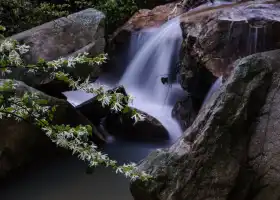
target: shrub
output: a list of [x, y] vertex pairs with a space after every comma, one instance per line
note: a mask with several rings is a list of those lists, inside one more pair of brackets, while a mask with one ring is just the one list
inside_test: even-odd
[[116, 28], [120, 26], [132, 16], [138, 9], [138, 8], [134, 0], [70, 0], [52, 1], [52, 3], [47, 2], [43, 2], [39, 0], [0, 0], [0, 23], [6, 27], [8, 31], [4, 34], [7, 36], [23, 31], [52, 20], [69, 14], [75, 12], [88, 8], [95, 8], [103, 12], [106, 16], [106, 27], [109, 34], [113, 32]]

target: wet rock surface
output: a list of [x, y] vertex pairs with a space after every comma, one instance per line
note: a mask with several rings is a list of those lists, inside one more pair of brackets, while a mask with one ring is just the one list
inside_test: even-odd
[[196, 117], [198, 113], [198, 110], [195, 110], [195, 101], [194, 103], [192, 99], [190, 96], [185, 99], [186, 100], [181, 101], [178, 101], [174, 106], [172, 110], [172, 117], [174, 118], [179, 122], [182, 129], [185, 130], [192, 124]]
[[132, 116], [128, 114], [112, 114], [107, 117], [105, 121], [106, 127], [109, 133], [118, 137], [123, 137], [121, 138], [134, 141], [157, 142], [162, 142], [167, 141], [169, 140], [169, 136], [168, 132], [162, 124], [155, 118], [140, 110], [136, 109], [138, 113], [142, 114], [145, 118], [144, 121], [140, 121], [135, 124], [134, 120], [130, 117]]
[[[0, 125], [1, 129], [0, 134], [0, 179], [3, 178], [13, 171], [33, 161], [42, 157], [51, 157], [58, 151], [56, 146], [40, 129], [35, 127], [35, 126], [24, 121], [18, 122], [13, 119], [0, 119]], [[58, 105], [53, 122], [55, 124], [68, 124], [72, 126], [85, 125], [91, 125], [93, 128], [93, 137], [91, 138], [95, 143], [100, 145], [105, 142], [105, 138], [98, 132], [93, 124], [86, 118], [77, 111], [75, 109], [72, 105], [65, 101], [47, 95], [26, 85], [23, 82], [17, 81], [17, 86], [15, 90], [17, 96], [22, 96], [26, 92], [38, 93], [39, 97], [48, 100], [49, 105]], [[2, 78], [0, 84], [4, 83]]]
[[[233, 66], [231, 65], [235, 60], [254, 53], [263, 51], [276, 49], [280, 48], [279, 44], [280, 38], [277, 30], [280, 30], [280, 6], [279, 2], [262, 0], [257, 2], [253, 1], [240, 2], [215, 6], [202, 6], [181, 15], [181, 26], [183, 33], [184, 40], [182, 45], [181, 56], [181, 67], [180, 71], [181, 77], [181, 86], [193, 95], [204, 98], [214, 79], [212, 73], [215, 77], [224, 76], [228, 76], [232, 70]], [[197, 87], [200, 87], [199, 94], [197, 94]]]
[[[280, 50], [275, 51], [257, 54], [238, 60], [233, 64], [234, 69], [220, 90], [213, 94], [209, 101], [200, 111], [192, 126], [188, 128], [183, 137], [169, 148], [153, 152], [145, 159], [139, 163], [139, 167], [152, 175], [155, 179], [145, 183], [136, 181], [131, 184], [131, 191], [135, 200], [143, 200], [190, 199], [194, 200], [217, 199], [225, 200], [240, 199], [278, 199], [280, 194], [276, 192], [278, 187], [277, 156], [278, 151], [277, 144], [278, 138], [272, 128], [270, 138], [263, 130], [263, 122], [255, 119], [259, 116], [266, 125], [268, 112], [262, 113], [271, 102], [270, 100], [278, 86], [272, 82], [279, 74]], [[262, 157], [251, 157], [246, 154], [258, 154], [256, 147], [263, 151]], [[259, 187], [260, 193], [253, 192], [257, 183], [267, 184], [263, 188]], [[259, 137], [267, 138], [264, 148], [260, 143]], [[271, 118], [271, 128], [275, 126], [272, 122], [276, 118]], [[272, 114], [279, 111], [275, 108]], [[272, 105], [276, 106], [276, 100]], [[269, 155], [271, 160], [267, 159]]]
[[[111, 110], [109, 106], [103, 107], [97, 96], [89, 100], [76, 107], [81, 113], [85, 116], [95, 125], [105, 132], [115, 136], [130, 140], [141, 141], [168, 141], [169, 137], [168, 131], [164, 127], [158, 120], [144, 112], [137, 109], [135, 110], [145, 116], [145, 120], [136, 123], [131, 117], [131, 113], [115, 113]], [[107, 91], [108, 93], [112, 93], [116, 92], [121, 93], [126, 96], [127, 92], [123, 86], [120, 86], [113, 89]], [[127, 104], [124, 102], [125, 106]]]
[[[99, 96], [96, 96], [92, 98], [76, 107], [77, 111], [78, 110], [85, 116], [93, 123], [98, 126], [101, 122], [101, 120], [111, 113], [110, 107], [108, 106], [103, 107], [100, 101], [98, 100]], [[124, 87], [122, 86], [120, 86], [113, 89], [106, 91], [110, 94], [114, 93], [115, 92], [120, 93], [126, 96], [127, 96], [127, 94]]]
[[162, 5], [156, 7], [151, 10], [145, 9], [140, 10], [133, 15], [123, 26], [116, 30], [108, 42], [108, 51], [110, 59], [109, 64], [109, 68], [113, 68], [117, 58], [115, 58], [121, 54], [119, 53], [125, 51], [128, 47], [130, 39], [132, 34], [144, 29], [155, 28], [160, 26], [166, 22], [170, 17], [170, 19], [181, 14], [183, 12], [179, 10], [178, 11], [174, 10], [175, 6], [178, 1]]

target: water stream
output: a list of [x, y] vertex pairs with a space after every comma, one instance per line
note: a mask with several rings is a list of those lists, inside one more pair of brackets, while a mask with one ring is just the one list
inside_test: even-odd
[[[171, 118], [171, 109], [177, 100], [184, 98], [184, 93], [177, 82], [176, 73], [176, 65], [182, 40], [181, 31], [178, 19], [172, 19], [161, 27], [144, 30], [133, 34], [131, 40], [128, 50], [122, 57], [121, 69], [117, 67], [103, 76], [99, 78], [98, 82], [111, 88], [121, 84], [125, 86], [126, 90], [135, 97], [133, 106], [148, 113], [160, 120], [170, 133], [170, 143], [165, 145], [133, 142], [118, 139], [106, 146], [104, 151], [112, 158], [120, 162], [137, 162], [144, 158], [148, 153], [155, 149], [169, 146], [183, 133], [178, 123]], [[1, 188], [0, 195], [0, 200], [17, 200], [21, 199], [40, 200], [109, 200], [113, 199], [132, 200], [129, 190], [129, 182], [124, 177], [117, 175], [109, 169], [99, 168], [91, 175], [85, 173], [86, 165], [70, 155], [65, 157], [59, 157], [54, 161], [35, 165], [29, 170]], [[77, 105], [89, 99], [92, 95], [77, 91], [75, 92], [66, 92], [65, 94], [70, 102]], [[168, 77], [169, 84], [163, 84], [160, 77]], [[128, 64], [124, 67], [122, 63]]]

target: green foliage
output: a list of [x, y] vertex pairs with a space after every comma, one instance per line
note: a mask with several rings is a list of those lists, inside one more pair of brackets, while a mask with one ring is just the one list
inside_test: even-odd
[[99, 2], [99, 3], [96, 8], [102, 11], [106, 14], [107, 20], [107, 28], [109, 33], [113, 31], [117, 28], [123, 24], [139, 9], [136, 4], [134, 0], [109, 0], [105, 2]]
[[134, 14], [138, 9], [138, 8], [134, 0], [70, 0], [66, 0], [62, 3], [52, 3], [42, 2], [39, 0], [0, 0], [0, 24], [3, 24], [7, 29], [6, 36], [14, 34], [31, 28], [44, 23], [60, 17], [68, 15], [71, 13], [79, 11], [88, 8], [95, 8], [105, 13], [106, 17], [106, 26], [109, 33], [113, 32], [116, 28], [120, 26]]
[[[118, 173], [122, 173], [133, 180], [139, 179], [146, 180], [151, 177], [144, 172], [138, 171], [134, 163], [118, 166], [116, 161], [112, 160], [106, 155], [98, 151], [96, 146], [88, 139], [92, 132], [92, 127], [80, 125], [76, 127], [72, 127], [68, 125], [61, 125], [53, 124], [53, 119], [55, 115], [57, 105], [49, 105], [48, 100], [41, 98], [39, 94], [32, 92], [26, 92], [21, 96], [16, 95], [16, 89], [18, 85], [15, 81], [6, 79], [0, 86], [0, 120], [4, 118], [12, 118], [18, 121], [25, 121], [41, 128], [51, 140], [59, 146], [70, 150], [82, 160], [89, 164], [90, 168], [101, 164], [114, 169]], [[89, 79], [83, 80], [74, 80], [67, 72], [67, 68], [74, 68], [76, 64], [85, 63], [89, 65], [98, 65], [106, 61], [105, 54], [95, 58], [88, 58], [86, 52], [75, 57], [63, 58], [48, 62], [42, 59], [35, 65], [28, 65], [22, 60], [21, 56], [29, 51], [29, 46], [25, 45], [20, 45], [17, 41], [6, 39], [2, 36], [0, 40], [0, 69], [3, 76], [10, 73], [16, 68], [21, 68], [26, 69], [26, 73], [30, 73], [35, 74], [45, 72], [50, 74], [51, 78], [55, 78], [67, 82], [72, 88], [94, 93], [98, 95], [102, 106], [109, 106], [113, 112], [127, 112], [128, 106], [132, 99], [130, 96], [127, 97], [120, 93], [115, 92], [112, 94], [107, 93], [103, 87], [95, 88], [89, 83]], [[144, 117], [131, 108], [130, 113], [134, 115], [130, 116], [135, 122], [143, 120]], [[0, 30], [6, 30], [1, 25]]]
[[0, 0], [0, 23], [6, 27], [7, 29], [6, 35], [11, 35], [29, 29], [33, 27], [52, 20], [69, 14], [69, 5], [56, 5], [49, 3], [40, 3], [34, 0]]

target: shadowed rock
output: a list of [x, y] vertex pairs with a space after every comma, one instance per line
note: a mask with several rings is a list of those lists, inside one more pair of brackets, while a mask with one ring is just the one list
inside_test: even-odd
[[[136, 109], [140, 113], [145, 116], [145, 120], [134, 124], [135, 122], [131, 117], [131, 113], [115, 113], [111, 110], [109, 106], [103, 107], [97, 96], [89, 100], [76, 107], [79, 111], [89, 119], [93, 124], [97, 126], [99, 130], [107, 134], [107, 132], [112, 135], [121, 137], [126, 139], [140, 141], [166, 141], [170, 138], [168, 132], [162, 124], [158, 120], [144, 112]], [[111, 93], [117, 92], [127, 96], [127, 93], [122, 85], [106, 92]], [[128, 103], [123, 102], [124, 106]]]
[[136, 109], [138, 113], [142, 114], [145, 118], [144, 121], [140, 121], [135, 124], [135, 121], [131, 118], [131, 114], [111, 114], [105, 119], [106, 128], [110, 134], [130, 140], [138, 141], [155, 142], [162, 142], [167, 141], [169, 140], [169, 136], [168, 132], [162, 124], [155, 118], [140, 110]]
[[262, 109], [259, 116], [255, 121], [255, 123], [252, 127], [253, 133], [250, 144], [249, 152], [248, 153], [249, 161], [248, 165], [255, 174], [256, 175], [253, 180], [254, 181], [251, 187], [251, 195], [252, 199], [257, 200], [267, 199], [272, 200], [278, 200], [280, 197], [279, 189], [280, 191], [280, 136], [279, 134], [280, 126], [279, 122], [280, 118], [280, 105], [279, 107], [280, 99], [280, 67], [280, 58], [279, 54], [273, 54], [268, 56], [274, 57], [278, 56], [278, 65], [275, 66], [275, 73], [273, 74], [271, 86], [269, 90], [267, 95], [265, 104]]
[[199, 111], [194, 109], [195, 106], [193, 101], [192, 101], [191, 97], [187, 97], [185, 100], [176, 102], [172, 110], [172, 117], [176, 119], [180, 124], [183, 130], [185, 130], [192, 124], [195, 119], [197, 115], [198, 112]]
[[[111, 113], [111, 110], [109, 106], [102, 106], [101, 102], [98, 100], [99, 96], [96, 96], [79, 105], [75, 108], [78, 110], [85, 116], [93, 123], [97, 126], [101, 123], [101, 120]], [[126, 96], [127, 96], [127, 94], [124, 87], [122, 86], [120, 86], [113, 89], [107, 91], [107, 93], [111, 94], [115, 92], [120, 93]]]
[[[29, 163], [29, 162], [43, 158], [47, 159], [57, 152], [56, 147], [46, 135], [43, 131], [31, 124], [24, 121], [18, 122], [13, 119], [0, 119], [0, 126], [1, 127], [0, 134], [0, 179], [4, 177], [13, 171]], [[58, 105], [57, 111], [55, 113], [53, 123], [56, 124], [69, 124], [70, 126], [87, 125], [91, 125], [93, 129], [93, 137], [91, 138], [95, 143], [100, 145], [104, 143], [105, 141], [104, 137], [99, 133], [91, 122], [77, 111], [76, 111], [74, 107], [66, 101], [54, 98], [47, 95], [26, 85], [22, 82], [16, 80], [17, 85], [16, 90], [16, 95], [20, 97], [26, 92], [34, 92], [38, 93], [39, 97], [48, 100], [48, 105]], [[2, 78], [0, 84], [4, 83]]]
[[[152, 175], [155, 179], [148, 182], [140, 182], [136, 181], [131, 184], [131, 191], [135, 200], [181, 200], [185, 199], [198, 200], [232, 200], [236, 199], [241, 200], [249, 199], [251, 189], [252, 181], [252, 173], [247, 173], [248, 169], [247, 151], [252, 131], [251, 129], [260, 110], [265, 102], [268, 89], [274, 88], [272, 83], [275, 72], [273, 70], [279, 68], [280, 51], [274, 51], [250, 56], [235, 62], [233, 71], [226, 81], [222, 88], [212, 95], [207, 104], [202, 108], [192, 126], [188, 128], [183, 137], [174, 144], [170, 148], [153, 152], [138, 165], [140, 169], [146, 171]], [[261, 199], [271, 199], [266, 197], [265, 192]], [[275, 189], [273, 183], [271, 189]], [[276, 176], [273, 180], [277, 180]], [[242, 185], [238, 184], [241, 181]]]
[[278, 49], [279, 47], [280, 38], [278, 33], [280, 29], [280, 5], [278, 1], [260, 0], [262, 1], [255, 1], [241, 2], [216, 6], [202, 6], [181, 15], [181, 24], [184, 40], [182, 45], [181, 58], [181, 68], [180, 70], [182, 87], [188, 91], [191, 95], [203, 100], [214, 80], [213, 75], [217, 77], [224, 76], [228, 76], [232, 70], [231, 63], [238, 59], [248, 55], [269, 50]]

